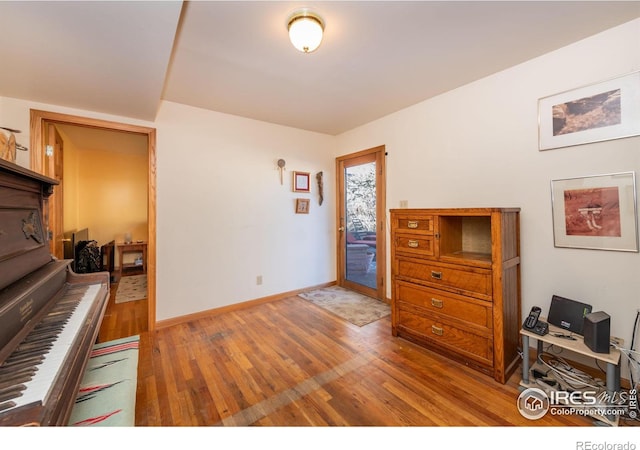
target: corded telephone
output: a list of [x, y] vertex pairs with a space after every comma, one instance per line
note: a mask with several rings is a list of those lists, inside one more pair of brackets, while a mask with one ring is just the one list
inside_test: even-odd
[[548, 333], [548, 323], [538, 320], [541, 313], [541, 307], [533, 306], [528, 316], [525, 320], [523, 324], [523, 328], [541, 336]]

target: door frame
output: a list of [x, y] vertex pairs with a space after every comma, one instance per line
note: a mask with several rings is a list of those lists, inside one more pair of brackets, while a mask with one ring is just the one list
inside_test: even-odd
[[[385, 146], [384, 145], [341, 156], [336, 158], [336, 217], [337, 245], [336, 249], [337, 261], [337, 285], [353, 290], [388, 303], [386, 295], [386, 217], [386, 153]], [[374, 156], [376, 164], [376, 257], [377, 264], [376, 277], [376, 288], [374, 289], [345, 279], [346, 269], [346, 238], [344, 218], [342, 214], [345, 209], [344, 180], [344, 173], [345, 163], [349, 165], [357, 165], [360, 161], [365, 162]]]
[[49, 122], [90, 127], [107, 130], [147, 135], [148, 171], [148, 241], [147, 254], [148, 292], [148, 307], [147, 318], [149, 331], [154, 331], [156, 324], [156, 129], [154, 128], [97, 119], [39, 110], [30, 109], [30, 160], [31, 170], [43, 175], [46, 155], [44, 138], [45, 134], [44, 128]]
[[47, 221], [48, 229], [53, 231], [50, 237], [49, 245], [51, 254], [59, 259], [63, 259], [63, 240], [64, 224], [63, 220], [64, 196], [64, 178], [63, 174], [64, 158], [63, 140], [53, 123], [48, 123], [47, 138], [45, 145], [50, 145], [53, 149], [53, 155], [47, 159], [43, 168], [44, 174], [55, 179], [60, 183], [54, 190], [48, 201], [48, 217]]

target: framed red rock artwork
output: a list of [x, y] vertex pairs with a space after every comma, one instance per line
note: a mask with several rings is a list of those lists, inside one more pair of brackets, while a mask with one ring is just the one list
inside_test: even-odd
[[554, 240], [555, 247], [561, 247], [638, 252], [638, 242], [635, 177], [635, 172], [617, 173], [553, 180], [551, 184]]

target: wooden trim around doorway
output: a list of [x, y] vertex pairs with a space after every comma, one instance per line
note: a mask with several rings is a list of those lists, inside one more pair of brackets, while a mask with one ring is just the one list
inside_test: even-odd
[[44, 173], [45, 150], [44, 135], [44, 127], [48, 123], [57, 123], [84, 126], [108, 130], [141, 134], [147, 135], [148, 149], [148, 238], [147, 259], [148, 287], [148, 325], [149, 331], [154, 331], [156, 324], [156, 129], [147, 127], [59, 113], [30, 109], [30, 169], [38, 173]]

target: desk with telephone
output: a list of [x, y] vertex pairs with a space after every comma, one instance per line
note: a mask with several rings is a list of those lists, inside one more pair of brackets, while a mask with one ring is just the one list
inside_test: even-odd
[[543, 343], [550, 344], [597, 360], [606, 363], [606, 390], [610, 393], [620, 391], [620, 350], [616, 347], [623, 345], [623, 339], [610, 337], [610, 317], [602, 311], [592, 313], [592, 306], [553, 295], [548, 318], [541, 317], [541, 307], [534, 306], [528, 316], [524, 321], [520, 333], [523, 347], [522, 387], [531, 387], [530, 380], [530, 357], [529, 338], [537, 339], [538, 359], [543, 352]]

